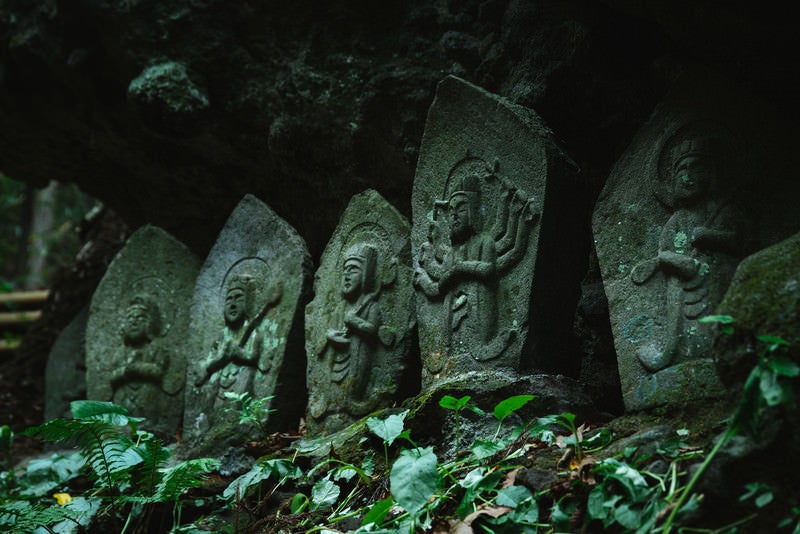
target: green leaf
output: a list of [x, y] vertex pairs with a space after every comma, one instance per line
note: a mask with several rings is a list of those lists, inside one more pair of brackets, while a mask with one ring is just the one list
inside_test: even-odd
[[309, 503], [309, 498], [305, 494], [301, 493], [295, 494], [290, 503], [290, 513], [294, 514], [302, 512], [307, 507]]
[[773, 492], [766, 492], [761, 494], [756, 497], [755, 502], [757, 508], [762, 508], [772, 502], [774, 498]]
[[395, 439], [400, 436], [403, 431], [405, 417], [408, 413], [408, 409], [400, 414], [389, 415], [386, 419], [380, 419], [372, 417], [368, 418], [366, 422], [368, 428], [375, 434], [391, 446]]
[[474, 501], [484, 490], [493, 489], [499, 482], [502, 477], [502, 472], [498, 470], [486, 474], [486, 468], [482, 467], [477, 467], [465, 475], [463, 479], [458, 482], [461, 487], [465, 488], [465, 493], [456, 511], [456, 515], [462, 519], [474, 510]]
[[438, 462], [432, 447], [402, 450], [392, 467], [390, 474], [390, 489], [397, 503], [413, 516], [417, 516], [426, 505], [431, 497], [440, 489], [441, 479], [437, 466]]
[[156, 497], [158, 501], [177, 501], [182, 494], [187, 490], [199, 486], [207, 477], [209, 472], [219, 468], [220, 464], [218, 460], [211, 458], [198, 458], [184, 461], [173, 466], [162, 470], [163, 477], [157, 488]]
[[567, 532], [572, 530], [571, 522], [573, 513], [578, 507], [578, 503], [570, 500], [570, 495], [566, 495], [554, 503], [551, 510], [550, 520], [557, 532]]
[[499, 421], [503, 421], [507, 416], [521, 408], [536, 397], [533, 395], [516, 395], [508, 398], [498, 403], [495, 407], [493, 411], [495, 418]]
[[70, 403], [70, 408], [75, 419], [88, 421], [93, 420], [101, 421], [113, 426], [125, 426], [132, 422], [142, 422], [143, 418], [132, 417], [126, 408], [111, 402], [88, 400], [77, 400]]
[[782, 346], [786, 346], [790, 345], [788, 341], [780, 337], [767, 335], [756, 336], [758, 340], [769, 345], [768, 350], [773, 351]]
[[464, 408], [470, 400], [471, 396], [467, 395], [457, 399], [455, 397], [448, 395], [444, 395], [439, 402], [440, 407], [444, 408], [449, 410], [458, 411]]
[[[609, 507], [607, 504], [606, 497], [604, 490], [604, 486], [598, 485], [593, 488], [590, 493], [587, 502], [587, 509], [589, 516], [589, 518], [602, 520], [605, 526], [608, 526], [605, 520], [609, 517], [610, 511], [613, 506]], [[622, 496], [616, 496], [619, 498]]]
[[735, 322], [733, 317], [729, 315], [708, 315], [698, 319], [698, 322], [703, 323], [708, 323], [731, 324]]
[[310, 511], [329, 509], [335, 505], [340, 493], [340, 487], [328, 478], [324, 478], [317, 482], [312, 489]]
[[529, 489], [524, 486], [515, 485], [502, 489], [497, 493], [496, 504], [500, 506], [507, 506], [512, 508], [516, 508], [534, 497], [533, 496]]
[[627, 529], [633, 530], [640, 526], [640, 515], [639, 511], [631, 507], [631, 506], [628, 502], [625, 502], [614, 508], [614, 517], [618, 523]]
[[0, 451], [5, 452], [9, 451], [13, 442], [14, 437], [14, 433], [8, 425], [2, 425], [0, 428]]
[[618, 481], [627, 491], [630, 498], [635, 502], [644, 502], [650, 493], [650, 489], [641, 473], [634, 468], [625, 463], [612, 458], [608, 458], [598, 463], [595, 469], [596, 473], [601, 474], [605, 477]]
[[290, 461], [282, 459], [271, 459], [255, 463], [251, 469], [230, 483], [223, 493], [223, 498], [229, 500], [237, 496], [242, 497], [246, 494], [249, 488], [263, 481], [272, 477], [279, 479], [279, 483], [282, 484], [289, 479], [296, 479], [302, 476], [302, 471]]
[[777, 356], [767, 359], [767, 366], [777, 374], [781, 376], [792, 377], [796, 377], [800, 375], [800, 367], [792, 360], [788, 357], [784, 356]]
[[480, 408], [477, 405], [469, 403], [464, 408], [478, 415], [483, 416], [487, 416], [488, 414], [486, 411]]
[[490, 457], [504, 449], [504, 445], [498, 442], [477, 440], [472, 445], [470, 449], [472, 453], [479, 461]]
[[378, 525], [384, 521], [394, 503], [393, 497], [388, 497], [373, 504], [365, 515], [361, 526], [372, 524]]

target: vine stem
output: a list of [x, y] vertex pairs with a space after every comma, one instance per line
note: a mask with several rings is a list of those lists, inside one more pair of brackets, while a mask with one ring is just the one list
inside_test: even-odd
[[723, 436], [717, 443], [709, 454], [694, 474], [677, 501], [666, 521], [662, 530], [663, 534], [669, 534], [677, 516], [684, 504], [691, 494], [693, 488], [713, 459], [721, 449], [736, 433], [733, 428], [729, 428]]

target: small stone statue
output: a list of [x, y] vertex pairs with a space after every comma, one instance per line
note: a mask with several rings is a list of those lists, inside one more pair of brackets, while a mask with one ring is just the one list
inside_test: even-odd
[[280, 285], [276, 284], [263, 308], [257, 313], [253, 310], [257, 279], [246, 273], [239, 273], [232, 277], [225, 292], [223, 311], [225, 325], [221, 336], [213, 345], [204, 363], [205, 373], [194, 382], [198, 388], [209, 382], [211, 388], [216, 390], [218, 399], [215, 404], [224, 403], [226, 391], [239, 394], [252, 391], [256, 371], [265, 375], [270, 371], [272, 362], [264, 348], [264, 336], [259, 327], [268, 311], [279, 301], [281, 296]]
[[377, 253], [376, 248], [365, 243], [351, 247], [345, 254], [342, 276], [342, 296], [346, 303], [343, 328], [329, 330], [327, 336], [329, 342], [326, 348], [330, 348], [332, 353], [330, 363], [331, 380], [340, 385], [350, 401], [350, 407], [358, 413], [357, 403], [363, 400], [369, 381], [372, 359], [380, 342], [390, 348], [393, 341], [393, 335], [382, 323], [380, 305], [378, 301], [380, 289], [377, 285]]
[[[529, 235], [539, 214], [533, 213], [532, 199], [526, 199], [518, 189], [502, 183], [495, 173], [497, 169], [489, 166], [483, 161], [468, 154], [466, 158], [457, 163], [450, 172], [450, 182], [454, 184], [447, 200], [435, 200], [435, 209], [446, 209], [449, 226], [449, 245], [446, 241], [438, 219], [429, 224], [428, 240], [420, 246], [414, 273], [414, 285], [430, 301], [443, 300], [445, 313], [444, 325], [449, 337], [448, 345], [468, 343], [478, 349], [472, 352], [475, 359], [481, 361], [497, 358], [506, 350], [518, 333], [511, 327], [498, 332], [498, 288], [501, 277], [522, 258], [527, 248]], [[497, 182], [501, 190], [493, 228], [487, 231], [483, 229], [482, 202], [482, 191], [487, 181]]]
[[132, 413], [145, 413], [154, 400], [165, 394], [171, 396], [176, 394], [184, 387], [180, 375], [166, 372], [169, 367], [171, 354], [160, 342], [163, 328], [161, 314], [155, 300], [144, 295], [134, 295], [124, 313], [121, 331], [124, 345], [122, 366], [113, 369], [110, 380], [113, 402], [126, 406]]
[[315, 298], [306, 308], [307, 383], [309, 398], [306, 419], [309, 435], [336, 431], [377, 409], [391, 405], [403, 380], [411, 344], [414, 319], [413, 291], [411, 284], [409, 225], [399, 212], [374, 190], [368, 190], [352, 198], [323, 254], [315, 278]]
[[706, 349], [705, 343], [698, 345], [700, 337], [692, 335], [696, 319], [713, 311], [713, 307], [721, 300], [740, 255], [741, 235], [739, 228], [742, 218], [731, 202], [716, 191], [718, 175], [711, 136], [697, 136], [678, 143], [669, 152], [668, 182], [669, 192], [660, 200], [674, 211], [661, 231], [657, 256], [638, 263], [631, 271], [631, 279], [636, 286], [644, 284], [659, 272], [665, 277], [665, 319], [666, 335], [663, 342], [643, 344], [638, 351], [639, 362], [650, 372], [655, 372], [675, 363], [679, 356], [706, 355], [698, 353]]

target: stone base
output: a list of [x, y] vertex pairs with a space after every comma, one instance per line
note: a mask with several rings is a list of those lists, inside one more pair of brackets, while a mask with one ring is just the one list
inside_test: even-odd
[[639, 410], [666, 405], [679, 405], [697, 399], [718, 397], [725, 393], [725, 389], [717, 374], [714, 362], [709, 358], [689, 361], [667, 368], [641, 378], [634, 389], [623, 393], [625, 405], [628, 410]]

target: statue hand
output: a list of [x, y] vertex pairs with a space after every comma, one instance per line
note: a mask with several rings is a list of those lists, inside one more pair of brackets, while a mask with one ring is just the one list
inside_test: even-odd
[[344, 331], [340, 330], [332, 330], [328, 330], [327, 337], [332, 344], [339, 346], [345, 346], [349, 345], [349, 339]]
[[346, 312], [344, 318], [344, 324], [348, 327], [352, 328], [356, 328], [360, 324], [361, 320], [352, 309]]

